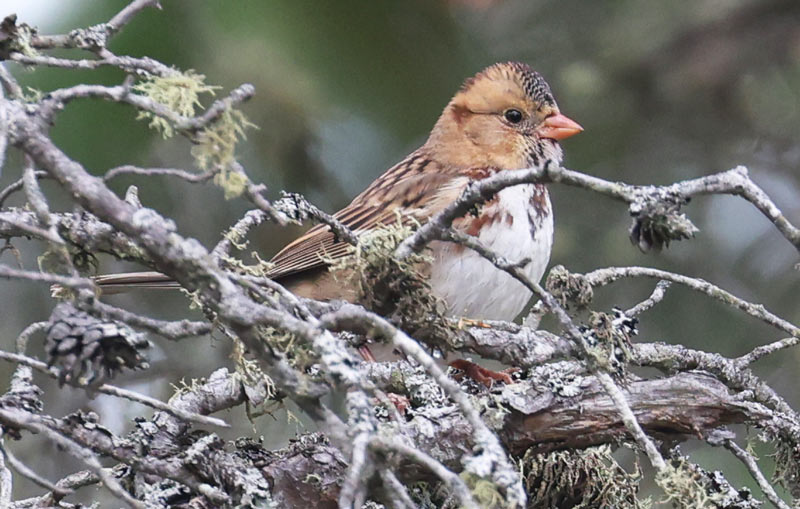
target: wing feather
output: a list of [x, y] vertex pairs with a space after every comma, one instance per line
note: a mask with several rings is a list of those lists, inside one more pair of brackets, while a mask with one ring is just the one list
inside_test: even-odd
[[[378, 226], [396, 221], [398, 210], [403, 221], [415, 220], [423, 223], [457, 197], [467, 182], [467, 178], [427, 157], [422, 151], [418, 150], [387, 171], [347, 206], [333, 216], [357, 234], [374, 229]], [[327, 266], [326, 260], [334, 260], [347, 255], [349, 245], [344, 241], [337, 239], [327, 225], [316, 225], [305, 234], [286, 246], [270, 261], [275, 265], [268, 275], [275, 279]]]

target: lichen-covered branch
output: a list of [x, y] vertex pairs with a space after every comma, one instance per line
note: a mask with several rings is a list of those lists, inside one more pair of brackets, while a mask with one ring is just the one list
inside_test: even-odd
[[[469, 185], [460, 198], [393, 248], [395, 260], [406, 260], [433, 241], [460, 242], [521, 282], [540, 299], [539, 314], [552, 313], [559, 326], [555, 333], [503, 322], [468, 328], [437, 315], [435, 348], [476, 354], [520, 369], [511, 383], [489, 387], [456, 381], [404, 326], [357, 304], [301, 299], [236, 258], [254, 228], [267, 221], [280, 225], [311, 219], [326, 225], [343, 241], [359, 246], [358, 233], [296, 194], [271, 203], [265, 186], [251, 180], [233, 152], [249, 122], [238, 110], [256, 91], [250, 84], [240, 85], [216, 101], [197, 99], [215, 89], [194, 71], [183, 71], [149, 58], [113, 54], [107, 43], [144, 9], [159, 6], [156, 0], [133, 0], [107, 22], [61, 35], [43, 35], [12, 17], [3, 19], [0, 58], [35, 67], [89, 70], [111, 65], [127, 77], [117, 86], [78, 84], [26, 99], [15, 78], [0, 66], [0, 169], [8, 149], [20, 152], [19, 177], [0, 192], [0, 238], [11, 244], [43, 239], [58, 265], [42, 264], [42, 271], [0, 265], [0, 277], [61, 285], [63, 299], [49, 321], [33, 324], [18, 336], [16, 353], [0, 351], [0, 359], [18, 365], [9, 389], [0, 399], [4, 455], [0, 455], [0, 503], [14, 507], [64, 505], [68, 491], [100, 483], [117, 499], [133, 507], [165, 506], [177, 497], [192, 507], [358, 507], [370, 503], [402, 508], [427, 505], [528, 507], [558, 503], [561, 487], [547, 484], [542, 461], [575, 478], [570, 496], [581, 489], [597, 506], [642, 507], [636, 496], [639, 479], [624, 472], [606, 449], [582, 449], [626, 443], [644, 453], [657, 471], [656, 481], [671, 501], [707, 500], [713, 487], [697, 480], [701, 470], [667, 448], [692, 436], [727, 447], [744, 463], [771, 503], [786, 508], [771, 485], [779, 481], [800, 494], [800, 416], [778, 392], [748, 369], [758, 359], [800, 342], [800, 329], [790, 321], [703, 280], [643, 267], [611, 267], [580, 275], [556, 267], [546, 290], [520, 270], [527, 260], [506, 260], [451, 224], [506, 187], [526, 183], [558, 183], [590, 190], [627, 204], [634, 221], [629, 234], [636, 245], [648, 251], [694, 235], [697, 229], [680, 210], [690, 197], [712, 194], [737, 195], [753, 205], [800, 251], [800, 232], [742, 167], [665, 186], [633, 186], [558, 167], [500, 172]], [[165, 138], [181, 133], [195, 143], [194, 159], [202, 171], [122, 165], [95, 177], [54, 142], [49, 133], [61, 110], [77, 100], [110, 101], [133, 109]], [[638, 315], [657, 307], [670, 283], [686, 286], [771, 325], [789, 335], [735, 359], [660, 343], [632, 343]], [[132, 188], [123, 200], [106, 185], [121, 174], [144, 179], [167, 176], [198, 184], [212, 182], [251, 207], [211, 249], [182, 234], [171, 219], [140, 204]], [[235, 344], [237, 373], [222, 368], [183, 389], [165, 402], [102, 382], [125, 369], [145, 369], [147, 339], [126, 325], [172, 341], [219, 331]], [[186, 289], [207, 320], [160, 320], [102, 302], [79, 260], [105, 254], [161, 271]], [[304, 436], [281, 450], [270, 451], [249, 437], [229, 444], [207, 428], [227, 425], [211, 414], [242, 405], [253, 407], [289, 399], [325, 433]], [[32, 381], [33, 370], [87, 390], [142, 403], [156, 410], [151, 419], [138, 419], [127, 434], [117, 436], [99, 424], [95, 415], [79, 412], [60, 418], [49, 416]], [[52, 483], [11, 454], [12, 440], [35, 440], [29, 431], [60, 446], [88, 469]], [[590, 310], [592, 289], [624, 277], [659, 279], [652, 295], [629, 310], [606, 314]], [[774, 442], [780, 469], [769, 481], [753, 456], [738, 448], [726, 426], [744, 423]], [[350, 345], [366, 339], [387, 341], [412, 362], [360, 363]], [[15, 503], [10, 495], [15, 474], [31, 479], [49, 492]], [[70, 212], [55, 211], [41, 180], [53, 180], [77, 206]], [[25, 345], [46, 329], [47, 364], [26, 354]], [[630, 372], [629, 365], [658, 368], [664, 377], [641, 378]], [[612, 493], [596, 497], [598, 479], [614, 478]], [[729, 496], [745, 497], [720, 476], [714, 477]], [[589, 324], [580, 324], [572, 310], [588, 311]], [[101, 460], [118, 462], [114, 468], [103, 468]], [[344, 403], [340, 412], [329, 404], [338, 399]], [[4, 206], [9, 200], [25, 202], [17, 207]]]

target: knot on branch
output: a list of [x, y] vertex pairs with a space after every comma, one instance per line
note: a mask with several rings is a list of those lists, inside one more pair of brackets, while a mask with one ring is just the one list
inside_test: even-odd
[[[591, 379], [587, 377], [584, 368], [579, 364], [573, 361], [560, 361], [532, 367], [528, 374], [532, 386], [541, 393], [549, 393], [558, 397], [571, 398], [578, 396], [591, 384]], [[524, 413], [532, 411], [533, 407], [523, 398], [510, 398], [509, 403], [511, 407]], [[512, 391], [506, 391], [507, 395], [511, 395]]]
[[557, 265], [550, 270], [546, 282], [546, 288], [558, 301], [561, 306], [568, 310], [570, 303], [574, 304], [578, 309], [582, 309], [588, 306], [591, 302], [593, 298], [593, 291], [592, 286], [588, 283], [583, 275], [570, 273], [563, 265]]
[[75, 308], [71, 303], [64, 302], [56, 306], [50, 317], [45, 346], [48, 357], [48, 365], [57, 367], [59, 374], [59, 382], [81, 385], [98, 385], [111, 378], [124, 368], [135, 369], [146, 369], [148, 365], [141, 351], [151, 346], [143, 335], [135, 332], [127, 326], [118, 322], [101, 320]]
[[81, 28], [70, 31], [68, 35], [69, 39], [76, 48], [88, 50], [98, 50], [106, 47], [108, 41], [110, 30], [109, 24], [102, 23], [86, 28]]
[[235, 444], [237, 455], [254, 465], [273, 488], [276, 502], [282, 507], [305, 507], [312, 503], [324, 507], [335, 507], [335, 501], [338, 497], [344, 472], [347, 462], [339, 450], [331, 446], [327, 438], [319, 433], [308, 433], [291, 440], [289, 446], [278, 451], [269, 451], [264, 449], [261, 443], [250, 439], [238, 439]]
[[[40, 398], [43, 392], [39, 387], [33, 384], [32, 377], [32, 373], [30, 367], [20, 366], [17, 369], [11, 379], [10, 388], [0, 399], [0, 408], [5, 409], [19, 409], [30, 413], [37, 414], [41, 412], [43, 408], [43, 404]], [[20, 428], [10, 425], [7, 423], [2, 426], [2, 435], [16, 440], [21, 439]]]
[[285, 216], [291, 221], [299, 224], [309, 219], [312, 215], [312, 206], [301, 194], [282, 191], [281, 198], [273, 202], [274, 209]]
[[596, 312], [591, 313], [589, 327], [583, 326], [579, 327], [583, 335], [583, 339], [586, 345], [586, 351], [600, 368], [613, 374], [624, 375], [625, 368], [633, 357], [631, 338], [638, 334], [638, 319], [628, 316], [620, 308], [612, 308], [613, 316], [606, 313]]
[[37, 54], [35, 50], [31, 45], [31, 40], [36, 33], [35, 29], [24, 23], [19, 25], [16, 24], [17, 18], [16, 14], [11, 14], [3, 19], [0, 23], [0, 61], [8, 59], [12, 52], [18, 52], [28, 56]]
[[629, 232], [630, 239], [633, 244], [638, 246], [641, 251], [646, 253], [652, 250], [659, 251], [665, 246], [669, 246], [670, 241], [677, 241], [691, 238], [699, 231], [689, 219], [684, 214], [679, 212], [680, 208], [690, 200], [674, 192], [655, 192], [650, 194], [646, 194], [630, 204], [629, 211], [633, 219]]

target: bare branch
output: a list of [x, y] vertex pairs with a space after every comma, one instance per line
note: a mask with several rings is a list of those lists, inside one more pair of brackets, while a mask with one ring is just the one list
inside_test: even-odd
[[747, 366], [760, 359], [775, 352], [795, 346], [800, 342], [800, 337], [796, 336], [782, 339], [765, 345], [758, 346], [748, 353], [736, 359], [735, 362], [743, 366]]
[[65, 490], [61, 488], [35, 473], [33, 470], [23, 463], [10, 452], [2, 441], [0, 441], [0, 451], [8, 464], [10, 466], [21, 475], [36, 484], [52, 492], [58, 497], [64, 497], [72, 492], [69, 490]]
[[[12, 194], [22, 189], [24, 185], [23, 178], [20, 179], [9, 185], [4, 189], [0, 193], [0, 208], [7, 198]], [[35, 171], [34, 176], [38, 179], [49, 178], [49, 174], [44, 171]]]
[[455, 473], [448, 469], [435, 459], [418, 448], [409, 446], [396, 439], [382, 438], [384, 437], [371, 439], [370, 445], [375, 448], [384, 451], [396, 453], [416, 463], [425, 467], [445, 483], [454, 493], [463, 507], [477, 509], [478, 507], [471, 494], [469, 489], [461, 478]]
[[93, 298], [90, 304], [79, 303], [78, 307], [103, 318], [120, 321], [137, 328], [146, 330], [171, 340], [177, 340], [194, 336], [201, 336], [209, 333], [213, 330], [211, 323], [186, 320], [174, 321], [167, 321], [154, 319], [136, 314], [104, 303]]
[[685, 286], [738, 309], [775, 327], [796, 337], [800, 337], [800, 328], [768, 311], [763, 305], [751, 303], [732, 294], [702, 279], [690, 277], [657, 269], [644, 267], [609, 267], [589, 272], [582, 277], [592, 286], [603, 286], [623, 278], [638, 277], [647, 277], [670, 281]]
[[648, 298], [629, 309], [624, 312], [626, 316], [635, 317], [652, 308], [662, 300], [665, 295], [666, 291], [671, 285], [670, 281], [661, 280], [657, 284], [650, 296]]
[[42, 419], [33, 415], [4, 409], [0, 409], [0, 419], [6, 423], [30, 430], [41, 434], [65, 450], [74, 457], [80, 460], [99, 477], [104, 486], [114, 495], [124, 501], [131, 507], [137, 509], [145, 509], [144, 505], [134, 499], [102, 465], [96, 455], [86, 448], [80, 445], [71, 439], [53, 430], [44, 423]]
[[547, 165], [543, 168], [499, 171], [488, 178], [469, 184], [458, 199], [446, 207], [401, 244], [396, 251], [397, 256], [404, 258], [417, 251], [442, 234], [456, 218], [466, 215], [473, 206], [486, 200], [504, 188], [521, 184], [554, 182], [591, 190], [629, 204], [657, 201], [672, 197], [686, 198], [706, 194], [732, 194], [741, 196], [756, 206], [779, 230], [796, 249], [800, 250], [800, 230], [791, 224], [763, 191], [750, 180], [746, 169], [741, 166], [728, 171], [664, 186], [635, 186], [619, 182], [612, 182], [564, 168]]
[[161, 9], [159, 0], [134, 0], [119, 12], [106, 23], [109, 31], [112, 35], [118, 32], [126, 25], [141, 11], [150, 7]]
[[297, 221], [303, 221], [309, 216], [318, 222], [329, 226], [336, 237], [354, 246], [358, 244], [358, 238], [354, 232], [335, 217], [326, 213], [309, 202], [301, 194], [283, 192], [281, 199], [273, 204], [276, 209]]
[[[165, 412], [188, 422], [225, 428], [230, 427], [224, 420], [185, 411], [172, 405], [163, 402], [154, 398], [108, 384], [103, 384], [96, 387], [84, 387], [79, 385], [75, 387], [83, 388], [112, 396], [123, 398]], [[53, 378], [58, 380], [58, 372], [43, 362], [21, 354], [14, 354], [0, 350], [0, 360], [11, 362], [30, 367]]]
[[131, 165], [118, 166], [107, 171], [103, 178], [105, 181], [109, 181], [120, 176], [125, 175], [152, 176], [170, 176], [178, 178], [191, 183], [203, 183], [213, 178], [215, 172], [209, 171], [201, 173], [196, 173], [180, 169], [166, 168], [142, 168]]
[[63, 276], [55, 274], [37, 272], [15, 269], [0, 264], [0, 278], [15, 279], [24, 279], [32, 281], [54, 284], [77, 289], [86, 288], [93, 288], [93, 284], [91, 280], [86, 278]]
[[725, 439], [722, 445], [738, 458], [746, 467], [758, 484], [762, 491], [770, 501], [779, 509], [790, 509], [789, 505], [784, 502], [777, 494], [769, 482], [761, 471], [755, 459], [752, 455], [742, 448], [731, 439]]
[[212, 250], [212, 255], [217, 259], [227, 256], [234, 244], [243, 244], [247, 235], [251, 229], [259, 225], [269, 218], [264, 211], [260, 210], [250, 210], [225, 233], [223, 237]]

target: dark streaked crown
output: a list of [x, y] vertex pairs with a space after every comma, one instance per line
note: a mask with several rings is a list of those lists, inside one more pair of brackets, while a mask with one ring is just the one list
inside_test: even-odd
[[555, 105], [555, 100], [548, 84], [540, 74], [532, 69], [529, 65], [520, 62], [510, 61], [511, 62], [498, 63], [488, 67], [474, 76], [465, 81], [460, 90], [462, 92], [466, 92], [477, 82], [485, 79], [492, 80], [498, 80], [503, 79], [516, 82], [519, 86], [531, 100], [543, 105]]

